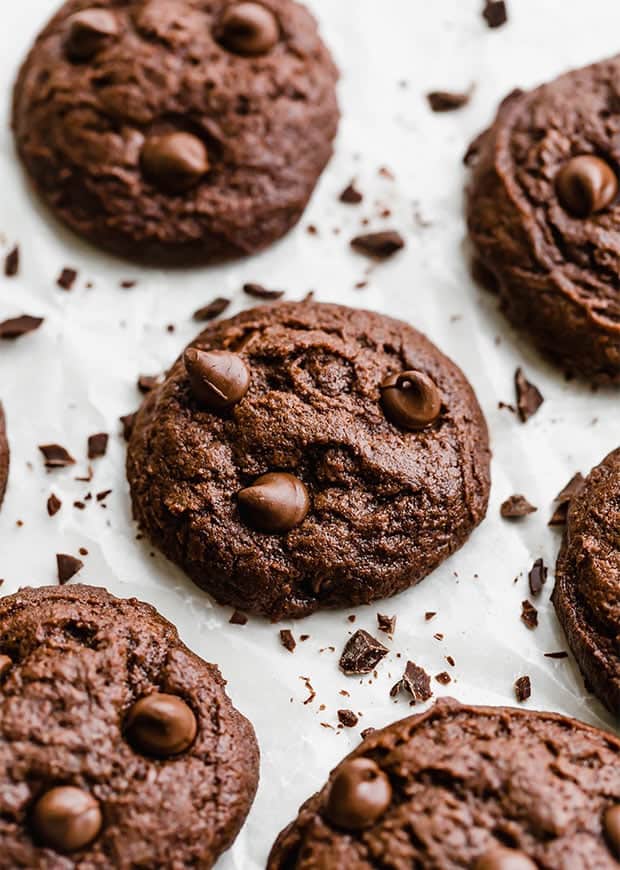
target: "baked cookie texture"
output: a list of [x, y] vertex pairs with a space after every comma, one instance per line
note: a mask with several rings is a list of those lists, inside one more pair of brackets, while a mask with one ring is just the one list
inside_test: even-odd
[[530, 92], [514, 91], [501, 105], [494, 123], [470, 148], [469, 156], [473, 169], [467, 197], [468, 228], [475, 255], [497, 288], [503, 309], [509, 320], [524, 331], [540, 350], [570, 374], [581, 376], [593, 382], [620, 384], [620, 204], [617, 197], [620, 154], [617, 143], [620, 130], [620, 57], [568, 73]]
[[[304, 616], [320, 608], [367, 603], [394, 594], [418, 582], [461, 545], [485, 515], [489, 491], [489, 451], [487, 427], [471, 387], [460, 370], [412, 327], [382, 315], [331, 304], [304, 302], [259, 307], [208, 327], [170, 370], [164, 383], [149, 394], [137, 416], [128, 451], [127, 468], [135, 517], [157, 547], [220, 602], [275, 619]], [[206, 359], [211, 374], [201, 382], [196, 366]], [[411, 379], [410, 390], [395, 384], [402, 371]], [[221, 395], [208, 393], [217, 380]]]
[[101, 589], [74, 585], [25, 590], [0, 600], [0, 867], [67, 870], [71, 868], [210, 867], [237, 835], [252, 802], [258, 781], [258, 750], [252, 727], [230, 704], [218, 669], [195, 656], [180, 642], [176, 629], [150, 606], [133, 599], [120, 601]]
[[282, 236], [297, 222], [330, 155], [339, 117], [335, 88], [338, 73], [308, 10], [291, 0], [261, 0], [261, 4], [220, 0], [68, 0], [40, 33], [20, 72], [14, 91], [13, 122], [18, 152], [35, 187], [60, 220], [98, 246], [133, 259], [178, 264], [215, 261], [256, 252]]
[[488, 870], [584, 870], [588, 868], [617, 868], [620, 855], [620, 741], [616, 737], [555, 714], [503, 708], [466, 707], [450, 700], [438, 702], [427, 712], [403, 720], [371, 734], [332, 773], [325, 787], [301, 807], [297, 819], [279, 835], [268, 861], [268, 870], [368, 870], [379, 867]]
[[10, 453], [6, 430], [6, 422], [4, 410], [2, 403], [0, 401], [0, 505], [1, 507], [5, 493], [8, 480]]
[[620, 448], [608, 455], [588, 476], [583, 490], [572, 498], [556, 570], [556, 583], [552, 599], [574, 655], [585, 677], [587, 685], [616, 716], [620, 716]]

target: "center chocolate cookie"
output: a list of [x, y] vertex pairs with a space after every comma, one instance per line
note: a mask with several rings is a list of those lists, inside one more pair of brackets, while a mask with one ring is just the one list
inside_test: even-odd
[[19, 154], [39, 193], [63, 222], [99, 246], [131, 258], [185, 264], [192, 261], [210, 262], [255, 252], [278, 239], [297, 222], [331, 153], [339, 116], [335, 92], [337, 72], [309, 11], [292, 0], [251, 2], [188, 0], [68, 0], [43, 30], [22, 67], [14, 92], [13, 123]]
[[149, 394], [139, 412], [129, 446], [127, 467], [135, 517], [160, 549], [220, 602], [276, 619], [304, 616], [320, 608], [367, 603], [402, 591], [427, 575], [464, 542], [486, 513], [489, 490], [489, 449], [486, 425], [472, 389], [459, 369], [412, 327], [379, 314], [320, 303], [292, 303], [257, 308], [209, 327], [173, 366], [164, 383]]
[[334, 770], [326, 786], [302, 806], [296, 820], [279, 835], [268, 861], [267, 870], [377, 870], [381, 868], [415, 868], [421, 870], [587, 870], [617, 870], [620, 857], [620, 739], [559, 715], [504, 708], [467, 707], [450, 700], [439, 702], [427, 712], [401, 721], [373, 733]]
[[468, 200], [468, 227], [476, 256], [497, 287], [506, 316], [568, 373], [582, 376], [592, 381], [620, 384], [620, 203], [617, 196], [620, 174], [620, 56], [564, 75], [530, 92], [515, 91], [505, 99], [491, 128], [469, 148], [473, 171]]
[[252, 802], [258, 781], [258, 751], [252, 725], [232, 707], [218, 669], [195, 656], [180, 642], [175, 628], [146, 603], [116, 599], [102, 589], [77, 585], [25, 590], [0, 600], [0, 867], [63, 870], [83, 868], [209, 868], [236, 837]]
[[9, 446], [6, 431], [6, 425], [4, 409], [0, 401], [0, 507], [5, 494], [8, 478], [10, 454]]
[[589, 475], [582, 490], [571, 499], [562, 547], [558, 558], [553, 602], [573, 652], [590, 688], [615, 715], [620, 717], [620, 448], [607, 456]]

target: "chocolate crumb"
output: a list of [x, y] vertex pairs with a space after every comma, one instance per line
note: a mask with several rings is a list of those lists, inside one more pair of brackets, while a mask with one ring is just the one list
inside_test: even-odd
[[53, 493], [51, 493], [47, 501], [47, 511], [49, 516], [51, 517], [55, 516], [62, 507], [62, 503], [58, 497]]
[[387, 231], [366, 234], [358, 236], [352, 239], [350, 243], [352, 248], [359, 253], [378, 260], [385, 260], [392, 256], [405, 246], [405, 241], [397, 231], [389, 230]]
[[73, 502], [73, 505], [76, 509], [83, 510], [86, 508], [86, 504], [83, 501], [77, 500]]
[[200, 322], [212, 320], [219, 316], [229, 307], [231, 300], [223, 297], [217, 297], [209, 303], [195, 311], [193, 315], [193, 319]]
[[435, 680], [442, 685], [448, 685], [453, 680], [448, 672], [445, 671], [440, 673], [435, 676]]
[[282, 629], [279, 634], [281, 643], [288, 651], [292, 653], [296, 647], [296, 642], [292, 633], [289, 629]]
[[247, 283], [243, 285], [243, 291], [248, 295], [254, 298], [257, 298], [265, 300], [276, 300], [282, 298], [284, 291], [280, 290], [271, 290], [257, 283]]
[[402, 678], [391, 688], [390, 695], [395, 698], [401, 691], [405, 691], [411, 695], [414, 704], [417, 702], [423, 702], [429, 699], [433, 695], [430, 685], [430, 677], [426, 671], [411, 661], [408, 661]]
[[391, 636], [394, 634], [396, 625], [396, 616], [391, 617], [381, 614], [377, 614], [378, 629], [383, 632]]
[[585, 479], [582, 474], [578, 472], [573, 476], [569, 482], [555, 498], [556, 506], [548, 524], [550, 526], [560, 526], [566, 523], [571, 500], [582, 491], [585, 484]]
[[39, 445], [39, 449], [43, 455], [45, 460], [45, 467], [49, 469], [66, 467], [75, 464], [75, 460], [68, 452], [65, 448], [57, 444], [49, 444], [47, 445]]
[[66, 291], [70, 291], [73, 287], [78, 275], [77, 270], [70, 268], [63, 268], [57, 280], [57, 286]]
[[243, 626], [247, 624], [248, 620], [248, 616], [240, 611], [235, 610], [232, 614], [229, 620], [229, 624]]
[[106, 454], [109, 437], [107, 433], [98, 433], [88, 437], [88, 459], [94, 459], [103, 457]]
[[352, 710], [342, 709], [337, 711], [339, 721], [343, 726], [348, 727], [355, 727], [360, 719], [358, 717]]
[[355, 187], [352, 181], [342, 192], [339, 197], [339, 201], [345, 204], [349, 204], [353, 205], [361, 203], [363, 200], [363, 195]]
[[482, 14], [486, 21], [489, 28], [497, 28], [505, 24], [508, 19], [507, 9], [505, 0], [485, 0], [485, 7]]
[[439, 91], [432, 91], [427, 94], [427, 99], [432, 111], [438, 113], [443, 113], [457, 110], [467, 105], [470, 100], [470, 93]]
[[17, 339], [39, 328], [43, 322], [43, 318], [36, 317], [28, 315], [22, 315], [17, 317], [8, 319], [0, 323], [0, 339], [7, 340]]
[[522, 603], [521, 619], [528, 628], [532, 630], [538, 626], [538, 611], [528, 600], [524, 600]]
[[525, 675], [517, 679], [514, 685], [516, 698], [518, 702], [523, 703], [531, 697], [531, 682], [529, 676]]
[[82, 569], [84, 563], [80, 560], [73, 556], [65, 554], [56, 554], [58, 578], [60, 585], [64, 585], [66, 583], [77, 573]]
[[501, 516], [506, 519], [518, 519], [524, 517], [537, 511], [537, 508], [532, 505], [522, 494], [516, 494], [511, 496], [502, 503], [500, 510]]
[[388, 653], [388, 649], [366, 631], [360, 629], [347, 641], [339, 662], [340, 669], [347, 675], [360, 675], [370, 673], [376, 666]]
[[529, 586], [532, 595], [537, 596], [541, 591], [546, 581], [548, 573], [548, 569], [544, 564], [543, 559], [539, 558], [534, 563], [528, 575]]
[[129, 441], [131, 437], [137, 414], [136, 412], [120, 417], [120, 421], [122, 425], [122, 429], [123, 437], [125, 441]]
[[524, 423], [528, 421], [539, 409], [543, 403], [544, 399], [538, 388], [527, 380], [521, 368], [518, 368], [515, 373], [515, 385], [517, 400], [517, 408], [520, 419]]
[[5, 257], [4, 266], [4, 273], [6, 277], [14, 277], [18, 272], [20, 259], [19, 246], [15, 246]]

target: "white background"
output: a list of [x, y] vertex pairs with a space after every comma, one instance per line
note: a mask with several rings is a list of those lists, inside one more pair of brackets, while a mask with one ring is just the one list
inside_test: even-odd
[[[496, 300], [474, 287], [465, 265], [462, 190], [466, 175], [461, 160], [468, 142], [491, 118], [498, 100], [515, 86], [529, 86], [581, 63], [597, 60], [617, 52], [620, 14], [616, 0], [511, 0], [509, 25], [491, 32], [480, 15], [482, 0], [315, 0], [311, 2], [342, 71], [340, 94], [343, 117], [336, 153], [299, 228], [264, 255], [224, 267], [180, 272], [147, 270], [101, 255], [58, 226], [30, 195], [15, 157], [8, 122], [12, 80], [29, 43], [56, 6], [55, 0], [8, 2], [1, 30], [0, 226], [6, 249], [19, 242], [23, 264], [18, 278], [0, 278], [0, 320], [26, 312], [46, 317], [39, 332], [0, 347], [0, 396], [6, 405], [13, 456], [10, 483], [0, 520], [0, 571], [4, 593], [56, 581], [55, 553], [89, 549], [80, 580], [152, 602], [174, 623], [192, 650], [220, 665], [235, 703], [255, 724], [262, 751], [262, 780], [247, 826], [219, 868], [261, 868], [275, 835], [296, 813], [298, 805], [323, 783], [330, 768], [358, 742], [360, 728], [385, 724], [410, 712], [404, 697], [395, 702], [387, 694], [409, 657], [433, 674], [450, 669], [455, 681], [446, 689], [435, 683], [434, 691], [481, 703], [514, 703], [513, 680], [526, 672], [532, 679], [531, 707], [558, 710], [613, 729], [612, 719], [586, 692], [572, 660], [545, 660], [543, 653], [567, 648], [549, 601], [552, 575], [539, 602], [540, 627], [532, 633], [520, 621], [520, 604], [527, 594], [527, 571], [538, 556], [553, 566], [560, 534], [546, 526], [553, 498], [577, 469], [585, 472], [620, 442], [617, 395], [563, 382], [496, 313]], [[249, 302], [238, 289], [247, 280], [285, 289], [292, 300], [314, 288], [318, 299], [364, 306], [405, 318], [428, 335], [463, 368], [476, 389], [490, 427], [494, 452], [492, 497], [487, 519], [464, 548], [419, 586], [393, 600], [358, 610], [353, 628], [344, 610], [277, 627], [253, 618], [246, 627], [228, 625], [230, 610], [218, 607], [134, 535], [124, 475], [124, 447], [116, 420], [137, 406], [136, 376], [161, 372], [197, 331], [191, 312], [217, 295], [232, 296], [231, 314]], [[398, 615], [397, 631], [376, 680], [343, 677], [337, 667], [338, 655], [352, 628], [376, 629], [376, 612]], [[347, 246], [366, 216], [372, 229], [398, 228], [407, 239], [407, 251], [373, 270], [368, 288], [354, 291], [368, 264]], [[547, 399], [537, 416], [524, 426], [497, 401], [514, 401], [512, 375], [520, 364]], [[475, 84], [471, 106], [449, 115], [432, 115], [423, 96], [431, 89], [463, 90]], [[92, 485], [73, 480], [86, 469], [86, 436], [99, 431], [112, 432], [108, 455], [97, 463]], [[80, 461], [78, 467], [46, 474], [37, 444], [59, 441]], [[499, 519], [499, 504], [514, 492], [523, 492], [540, 511], [515, 525]], [[354, 176], [366, 197], [361, 207], [340, 205], [337, 195]], [[358, 729], [334, 731], [338, 707], [363, 712]], [[94, 503], [82, 512], [71, 507], [74, 500], [110, 487], [107, 511]], [[291, 654], [279, 645], [279, 627], [312, 635]], [[54, 282], [65, 265], [80, 271], [75, 290], [65, 294]], [[54, 520], [47, 517], [44, 503], [52, 489], [64, 504]], [[301, 675], [310, 677], [317, 696], [309, 705]], [[417, 208], [431, 225], [422, 229], [413, 217]], [[378, 175], [382, 165], [394, 171], [395, 182]], [[118, 288], [123, 279], [139, 280], [132, 291]], [[309, 222], [320, 228], [318, 238], [304, 231]], [[394, 213], [388, 221], [378, 216], [385, 205]], [[429, 623], [423, 619], [428, 610], [439, 614]], [[445, 655], [454, 656], [456, 668], [447, 666]]]

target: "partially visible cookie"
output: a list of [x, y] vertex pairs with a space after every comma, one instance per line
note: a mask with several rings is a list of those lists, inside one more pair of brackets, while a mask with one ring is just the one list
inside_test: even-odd
[[202, 0], [67, 0], [39, 35], [20, 72], [14, 92], [13, 125], [19, 154], [36, 188], [58, 218], [94, 244], [130, 258], [183, 265], [192, 262], [210, 262], [257, 252], [285, 234], [299, 219], [330, 155], [339, 117], [335, 88], [338, 73], [308, 9], [292, 0], [213, 0], [207, 3]]
[[587, 477], [584, 487], [571, 500], [563, 541], [556, 568], [556, 583], [552, 599], [574, 655], [586, 679], [587, 685], [614, 714], [620, 717], [620, 448], [608, 455]]
[[230, 704], [218, 669], [197, 657], [182, 644], [174, 627], [149, 606], [134, 599], [120, 600], [97, 588], [79, 585], [25, 590], [0, 600], [0, 867], [63, 870], [94, 868], [152, 868], [211, 867], [220, 853], [232, 843], [252, 803], [258, 780], [258, 751], [252, 727]]
[[567, 372], [597, 382], [620, 383], [620, 202], [618, 198], [620, 159], [617, 144], [620, 133], [620, 56], [570, 73], [529, 92], [515, 91], [503, 101], [493, 124], [470, 148], [469, 157], [473, 167], [467, 207], [469, 233], [475, 256], [499, 293], [504, 312], [541, 350]]
[[376, 313], [321, 303], [288, 303], [256, 308], [208, 327], [172, 367], [164, 383], [150, 392], [138, 414], [128, 449], [127, 468], [135, 516], [156, 546], [220, 602], [277, 619], [304, 616], [320, 608], [361, 604], [395, 594], [419, 581], [462, 545], [486, 513], [489, 490], [489, 446], [486, 425], [472, 389], [461, 371], [421, 334], [407, 324]]
[[0, 401], [0, 507], [2, 503], [6, 489], [8, 478], [10, 454], [9, 446], [6, 431], [6, 424], [5, 415], [2, 403]]
[[297, 819], [279, 835], [268, 861], [268, 870], [373, 870], [377, 868], [423, 868], [427, 870], [534, 870], [545, 867], [554, 870], [614, 870], [620, 858], [620, 739], [557, 714], [502, 708], [465, 707], [454, 701], [440, 701], [428, 711], [371, 733], [331, 774], [327, 785], [301, 807]]

